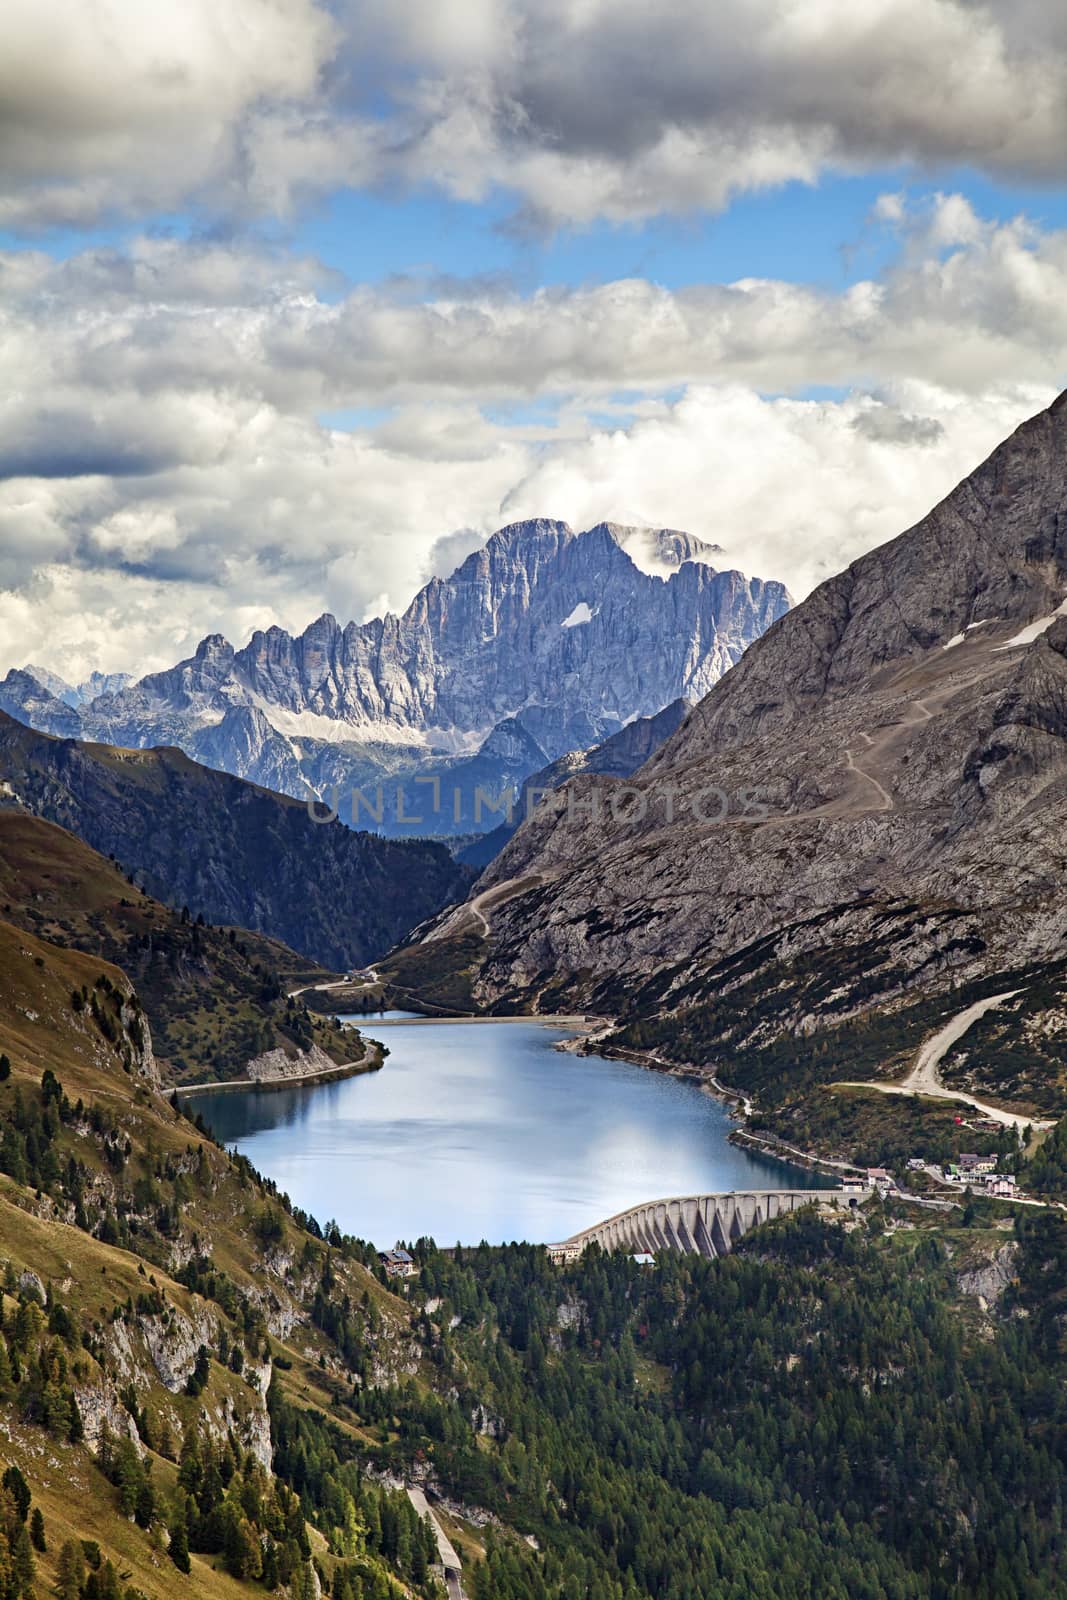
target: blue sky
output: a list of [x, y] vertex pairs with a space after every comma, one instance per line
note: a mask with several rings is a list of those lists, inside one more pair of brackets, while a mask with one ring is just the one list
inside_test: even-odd
[[670, 288], [751, 277], [782, 278], [836, 290], [859, 279], [878, 275], [898, 252], [898, 239], [873, 213], [880, 195], [901, 192], [916, 211], [933, 204], [938, 194], [963, 193], [981, 216], [1006, 222], [1022, 214], [1043, 232], [1067, 226], [1067, 186], [996, 182], [968, 168], [947, 168], [933, 176], [902, 165], [856, 176], [822, 174], [815, 183], [793, 181], [737, 197], [725, 210], [623, 223], [599, 221], [534, 233], [513, 228], [514, 197], [505, 190], [478, 203], [456, 200], [426, 188], [399, 196], [338, 186], [294, 218], [259, 218], [239, 228], [209, 213], [164, 213], [120, 219], [81, 228], [62, 225], [26, 234], [0, 228], [0, 247], [16, 250], [30, 245], [63, 260], [95, 247], [121, 251], [144, 232], [180, 239], [232, 237], [236, 231], [258, 238], [279, 252], [312, 253], [349, 283], [411, 279], [431, 293], [445, 280], [500, 276], [525, 293], [540, 286], [574, 286], [629, 277], [649, 278]]
[[508, 520], [537, 515], [686, 525], [743, 570], [785, 579], [797, 594], [914, 518], [1067, 380], [1067, 24], [1053, 8], [995, 0], [805, 0], [664, 0], [654, 14], [636, 0], [367, 0], [184, 0], [181, 30], [141, 0], [10, 0], [0, 101], [0, 667], [45, 652], [68, 669], [167, 666], [210, 630], [239, 638], [274, 621], [295, 629], [325, 608], [355, 618], [403, 607], [424, 580]]
[[967, 170], [947, 172], [935, 182], [897, 168], [859, 177], [825, 176], [812, 185], [794, 181], [768, 191], [740, 196], [724, 212], [627, 224], [596, 223], [579, 228], [563, 228], [543, 238], [517, 237], [507, 225], [514, 204], [506, 195], [489, 204], [463, 205], [425, 193], [400, 202], [373, 195], [340, 191], [301, 223], [294, 238], [352, 279], [382, 280], [392, 275], [413, 276], [503, 274], [525, 291], [540, 285], [571, 285], [642, 276], [671, 287], [751, 277], [786, 278], [836, 290], [859, 278], [877, 275], [898, 249], [894, 235], [871, 216], [878, 197], [888, 191], [905, 193], [917, 209], [943, 191], [966, 193], [982, 215], [1007, 220], [1022, 212], [1046, 229], [1067, 223], [1067, 193], [1060, 189], [994, 184]]

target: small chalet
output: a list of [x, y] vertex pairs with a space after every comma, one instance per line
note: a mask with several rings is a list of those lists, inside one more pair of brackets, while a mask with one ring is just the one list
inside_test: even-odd
[[409, 1278], [415, 1276], [417, 1272], [416, 1264], [411, 1256], [407, 1251], [400, 1248], [379, 1252], [379, 1258], [388, 1276], [396, 1278]]

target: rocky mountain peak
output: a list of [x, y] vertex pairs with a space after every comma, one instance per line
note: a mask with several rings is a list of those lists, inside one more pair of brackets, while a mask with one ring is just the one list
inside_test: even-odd
[[712, 558], [722, 554], [722, 548], [716, 544], [710, 544], [681, 530], [626, 525], [609, 522], [601, 525], [641, 570], [654, 575], [666, 576], [688, 561], [712, 565]]
[[801, 718], [824, 698], [850, 693], [891, 663], [909, 660], [980, 628], [1026, 625], [1052, 616], [1067, 599], [1067, 403], [1062, 395], [1052, 407], [1025, 422], [918, 524], [833, 577], [775, 625], [759, 651], [750, 654], [717, 693], [698, 708], [683, 735], [659, 757], [665, 765], [692, 749], [730, 745]]
[[24, 724], [46, 726], [49, 731], [59, 737], [75, 736], [80, 727], [80, 719], [77, 709], [58, 697], [29, 669], [10, 669], [0, 684], [0, 709]]
[[[192, 658], [94, 702], [61, 731], [133, 746], [175, 744], [197, 759], [303, 798], [307, 787], [362, 785], [446, 756], [480, 759], [478, 783], [520, 779], [570, 750], [595, 746], [634, 718], [652, 717], [674, 699], [697, 700], [790, 604], [782, 584], [715, 570], [708, 546], [675, 529], [636, 529], [606, 522], [579, 533], [557, 519], [532, 519], [503, 527], [446, 579], [433, 579], [401, 614], [343, 627], [327, 612], [294, 637], [278, 625], [258, 632], [238, 651], [218, 633], [203, 639]], [[14, 686], [6, 703], [44, 731], [58, 731], [60, 714], [43, 690]], [[233, 717], [234, 708], [253, 708], [268, 724]], [[368, 746], [397, 753], [371, 759]]]
[[[577, 537], [570, 525], [564, 521], [554, 519], [537, 518], [521, 520], [504, 526], [493, 533], [483, 546], [483, 551], [492, 555], [499, 553], [527, 553], [538, 543], [557, 545]], [[484, 552], [475, 551], [474, 558]]]
[[197, 646], [194, 659], [198, 662], [215, 664], [232, 660], [234, 652], [233, 647], [223, 635], [215, 633], [205, 636]]

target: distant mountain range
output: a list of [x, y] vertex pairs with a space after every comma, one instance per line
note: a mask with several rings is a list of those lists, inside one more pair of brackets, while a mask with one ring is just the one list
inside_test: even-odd
[[572, 750], [585, 751], [674, 701], [697, 701], [790, 604], [783, 585], [714, 568], [715, 548], [676, 530], [628, 528], [606, 523], [577, 534], [562, 522], [537, 520], [502, 528], [447, 579], [433, 578], [403, 614], [343, 627], [326, 614], [294, 638], [279, 627], [256, 633], [242, 650], [215, 634], [203, 640], [192, 658], [135, 682], [95, 676], [79, 686], [67, 685], [46, 667], [12, 670], [0, 685], [0, 708], [41, 732], [135, 748], [175, 745], [196, 761], [293, 796], [326, 796], [347, 822], [397, 836], [465, 834], [493, 829], [501, 819], [488, 802]]
[[77, 685], [71, 685], [58, 675], [48, 669], [31, 664], [25, 667], [24, 671], [57, 700], [75, 709], [89, 704], [99, 696], [121, 692], [132, 682], [131, 674], [125, 673], [106, 674], [96, 670]]
[[506, 820], [491, 832], [483, 834], [457, 852], [457, 860], [479, 871], [489, 864], [538, 805], [544, 803], [553, 791], [570, 779], [584, 773], [595, 773], [616, 778], [628, 778], [641, 767], [658, 747], [681, 725], [690, 708], [686, 700], [678, 698], [653, 717], [637, 718], [590, 750], [572, 750], [528, 777], [522, 785], [510, 822]]

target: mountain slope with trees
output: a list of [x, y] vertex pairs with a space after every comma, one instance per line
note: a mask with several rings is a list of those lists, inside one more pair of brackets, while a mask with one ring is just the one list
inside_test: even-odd
[[340, 1030], [331, 1019], [312, 1016], [291, 989], [330, 979], [332, 974], [276, 941], [244, 929], [208, 924], [201, 913], [185, 907], [176, 912], [137, 889], [115, 861], [106, 859], [71, 834], [17, 807], [0, 807], [0, 916], [31, 933], [120, 966], [135, 983], [151, 1028], [155, 1056], [163, 1080], [171, 1082], [244, 1077], [249, 1061], [269, 1051], [282, 1050], [292, 1059], [316, 1046], [340, 1065], [362, 1059], [365, 1044], [357, 1032]]
[[[895, 1206], [833, 1221], [805, 1212], [748, 1235], [735, 1254], [717, 1261], [664, 1256], [652, 1269], [595, 1251], [562, 1271], [535, 1245], [438, 1251], [428, 1239], [413, 1245], [419, 1277], [392, 1293], [372, 1249], [304, 1215], [162, 1096], [144, 1011], [126, 974], [105, 961], [0, 923], [0, 1583], [10, 1595], [129, 1600], [276, 1594], [302, 1600], [430, 1600], [435, 1591], [430, 1532], [395, 1485], [417, 1482], [444, 1497], [475, 1600], [681, 1600], [716, 1592], [746, 1600], [886, 1600], [1042, 1600], [1063, 1594], [1067, 1351], [1062, 1337], [1067, 1221], [1060, 1212], [1026, 1213], [988, 1202], [946, 1216]], [[967, 1298], [962, 1287], [1008, 1253], [1012, 1264], [990, 1304]]]
[[27, 808], [76, 834], [101, 853], [117, 857], [146, 892], [180, 909], [184, 904], [210, 922], [262, 932], [334, 970], [361, 964], [382, 952], [415, 925], [463, 893], [471, 875], [439, 845], [421, 841], [403, 843], [349, 830], [338, 821], [313, 821], [307, 805], [197, 764], [176, 749], [129, 750], [44, 736], [0, 713], [0, 782]]

